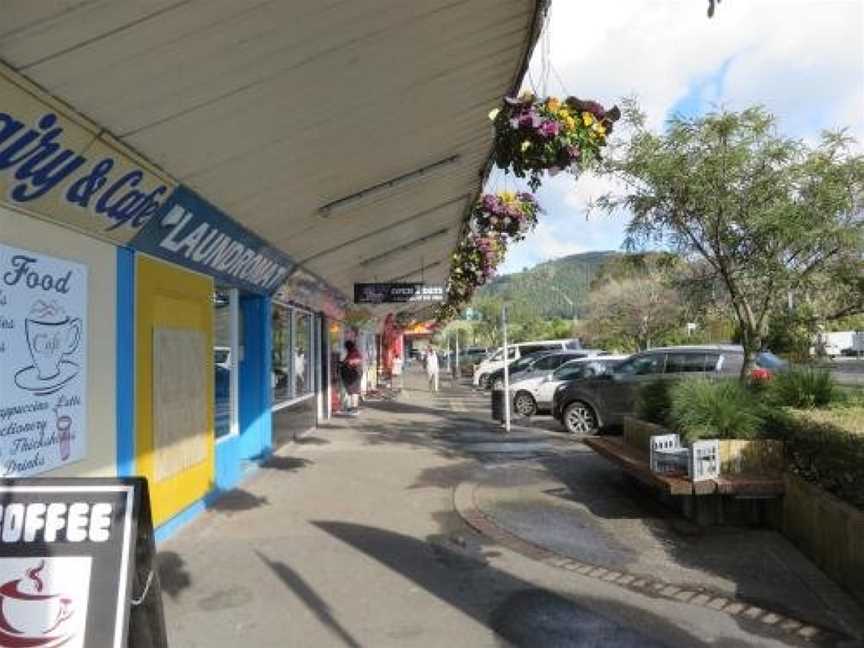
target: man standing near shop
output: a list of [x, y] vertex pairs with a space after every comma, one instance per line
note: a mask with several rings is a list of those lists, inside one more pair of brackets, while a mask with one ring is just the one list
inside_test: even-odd
[[430, 391], [438, 392], [439, 388], [439, 363], [436, 351], [431, 346], [427, 348], [425, 358], [425, 367]]

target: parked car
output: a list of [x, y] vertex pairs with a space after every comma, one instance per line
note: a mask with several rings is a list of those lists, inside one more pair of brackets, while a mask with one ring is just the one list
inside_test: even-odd
[[[583, 349], [577, 351], [573, 350], [548, 352], [538, 352], [514, 362], [512, 369], [508, 368], [509, 372], [516, 375], [516, 379], [520, 380], [532, 377], [545, 375], [556, 369], [566, 362], [575, 359], [608, 355], [608, 352], [598, 349]], [[503, 367], [491, 373], [486, 382], [490, 389], [504, 389], [504, 372]], [[511, 374], [510, 381], [515, 380]]]
[[567, 361], [554, 371], [526, 376], [521, 375], [511, 386], [510, 390], [513, 395], [513, 408], [516, 413], [524, 417], [551, 413], [554, 395], [558, 386], [567, 382], [595, 377], [610, 370], [629, 357], [625, 355], [601, 355], [603, 356], [583, 357]]
[[[560, 350], [576, 350], [581, 349], [581, 342], [577, 339], [568, 339], [566, 340], [551, 340], [526, 342], [508, 345], [507, 360], [512, 361], [518, 360], [524, 356], [543, 351], [549, 352]], [[485, 389], [489, 387], [489, 375], [497, 369], [502, 369], [505, 361], [503, 347], [501, 347], [475, 367], [472, 380], [474, 386], [479, 386]]]
[[[661, 348], [653, 349], [633, 355], [610, 371], [597, 377], [563, 384], [558, 387], [553, 397], [552, 413], [570, 433], [592, 434], [603, 428], [619, 425], [624, 417], [635, 414], [637, 398], [641, 386], [659, 379], [708, 376], [733, 378], [739, 376], [743, 363], [743, 350], [739, 345], [704, 345]], [[787, 363], [770, 352], [761, 352], [755, 358], [757, 368], [764, 374], [769, 375], [785, 368]]]
[[459, 357], [459, 362], [461, 374], [466, 377], [472, 377], [475, 366], [488, 356], [490, 351], [485, 347], [468, 347], [460, 352]]

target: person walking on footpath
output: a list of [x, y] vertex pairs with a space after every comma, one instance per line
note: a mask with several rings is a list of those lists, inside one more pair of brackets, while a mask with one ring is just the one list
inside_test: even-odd
[[348, 396], [348, 414], [356, 417], [359, 413], [359, 401], [361, 388], [362, 368], [363, 361], [362, 356], [353, 341], [348, 340], [343, 344], [346, 352], [345, 357], [340, 364], [340, 376]]
[[439, 363], [437, 354], [433, 348], [429, 347], [426, 352], [425, 361], [425, 367], [430, 391], [439, 392]]

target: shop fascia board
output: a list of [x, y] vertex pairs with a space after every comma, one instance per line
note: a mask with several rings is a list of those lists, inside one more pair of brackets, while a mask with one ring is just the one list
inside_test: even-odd
[[[126, 163], [136, 167], [148, 174], [157, 182], [167, 186], [166, 199], [180, 183], [159, 166], [122, 142], [110, 132], [16, 71], [0, 60], [0, 83], [8, 83], [17, 91], [44, 107], [46, 113], [53, 113], [66, 122], [61, 126], [76, 128], [86, 133], [85, 138], [76, 146], [69, 148], [73, 153], [82, 155], [100, 146], [115, 154]], [[97, 227], [88, 227], [35, 208], [39, 204], [31, 206], [3, 198], [2, 203], [8, 208], [27, 215], [115, 245], [125, 243], [134, 236], [134, 232], [125, 239], [109, 235]], [[61, 187], [65, 190], [65, 184], [61, 183]], [[88, 216], [92, 216], [92, 212], [87, 211]]]
[[[0, 82], [6, 82], [45, 108], [45, 112], [51, 112], [67, 122], [66, 126], [76, 127], [87, 134], [82, 143], [70, 150], [77, 154], [82, 154], [100, 145], [115, 153], [126, 162], [136, 166], [166, 186], [168, 190], [162, 201], [169, 199], [180, 183], [158, 166], [136, 151], [127, 146], [108, 131], [26, 78], [4, 63], [0, 62]], [[129, 243], [146, 224], [131, 233], [125, 240], [106, 235], [99, 229], [80, 226], [57, 215], [12, 202], [3, 201], [3, 205], [12, 210], [115, 245], [124, 245]], [[307, 269], [302, 268], [315, 276], [317, 280], [337, 292], [341, 292]], [[188, 270], [182, 265], [163, 258], [153, 256], [163, 262]], [[233, 221], [239, 228], [249, 231], [245, 226], [225, 214], [226, 218]], [[286, 280], [302, 266], [295, 262], [295, 266], [286, 277]], [[279, 249], [265, 240], [266, 245]], [[152, 256], [143, 252], [138, 253]]]

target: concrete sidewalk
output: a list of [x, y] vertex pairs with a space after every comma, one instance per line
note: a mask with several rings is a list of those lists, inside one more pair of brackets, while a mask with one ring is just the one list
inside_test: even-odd
[[[631, 503], [618, 518], [610, 508], [621, 505], [613, 483], [608, 502], [602, 499], [607, 486], [581, 445], [542, 424], [515, 428], [507, 439], [488, 420], [486, 398], [444, 382], [440, 393], [428, 394], [421, 375], [409, 372], [406, 391], [399, 400], [370, 402], [358, 419], [336, 419], [311, 436], [285, 449], [160, 550], [160, 569], [172, 647], [391, 646], [735, 646], [808, 645], [803, 636], [760, 622], [628, 587], [569, 569], [560, 555], [578, 554], [581, 539], [605, 555], [626, 556], [627, 565], [648, 569], [665, 539], [659, 537], [644, 557], [638, 544], [622, 549], [614, 535], [631, 533], [627, 528], [654, 523]], [[467, 490], [488, 515], [484, 519], [528, 540], [542, 552], [547, 526], [569, 539], [549, 553], [532, 555], [516, 544], [478, 533], [460, 517], [458, 497]], [[671, 549], [664, 558], [690, 569], [687, 576], [716, 584], [724, 578], [734, 590], [736, 574], [727, 568], [695, 567]], [[817, 636], [820, 643], [853, 645], [841, 622], [820, 613], [812, 620], [832, 630]], [[766, 598], [784, 602], [798, 572], [794, 564], [790, 577], [766, 585]], [[590, 506], [570, 499], [583, 473], [594, 499]], [[554, 511], [561, 505], [580, 507], [579, 516]], [[554, 468], [574, 463], [576, 478]], [[739, 552], [745, 530], [728, 551]], [[785, 567], [766, 562], [761, 573]], [[824, 606], [816, 592], [814, 610]]]

